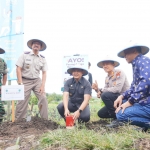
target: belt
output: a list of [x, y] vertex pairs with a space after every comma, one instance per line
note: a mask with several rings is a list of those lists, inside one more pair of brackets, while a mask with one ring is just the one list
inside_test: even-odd
[[75, 103], [82, 104], [82, 103], [84, 100], [84, 98], [78, 98], [70, 99], [72, 98], [68, 99], [73, 103]]
[[29, 80], [34, 80], [39, 78], [32, 78], [34, 79], [23, 77], [22, 78]]

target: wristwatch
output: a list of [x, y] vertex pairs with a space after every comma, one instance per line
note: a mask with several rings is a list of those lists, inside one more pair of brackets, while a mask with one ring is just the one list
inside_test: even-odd
[[82, 110], [80, 109], [78, 109], [81, 114]]
[[23, 85], [23, 83], [18, 83], [18, 85]]

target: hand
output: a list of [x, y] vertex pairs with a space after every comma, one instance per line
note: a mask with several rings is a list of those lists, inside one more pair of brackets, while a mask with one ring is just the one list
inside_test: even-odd
[[100, 98], [101, 96], [101, 92], [99, 90], [97, 93], [97, 98]]
[[70, 115], [70, 112], [67, 108], [64, 113], [65, 117]]
[[80, 115], [80, 113], [78, 109], [77, 111], [75, 111], [73, 115], [73, 118], [76, 122], [76, 119], [78, 119]]
[[114, 102], [114, 108], [118, 109], [116, 108], [119, 107], [120, 107], [122, 103], [123, 96], [121, 94]]
[[41, 95], [45, 93], [45, 87], [43, 86], [41, 86], [39, 91], [41, 94]]
[[23, 83], [22, 82], [18, 82], [18, 85], [23, 85]]
[[93, 90], [98, 91], [98, 84], [96, 80], [94, 81], [96, 82], [92, 84], [92, 89], [95, 89]]
[[128, 102], [130, 101], [128, 101], [126, 102], [116, 109], [115, 113], [118, 113], [122, 108], [122, 114], [126, 108], [131, 106], [133, 105]]

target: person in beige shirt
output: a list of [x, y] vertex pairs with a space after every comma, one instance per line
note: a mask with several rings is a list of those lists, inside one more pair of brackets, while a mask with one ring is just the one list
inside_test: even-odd
[[119, 62], [118, 62], [114, 60], [108, 56], [103, 60], [98, 63], [97, 66], [104, 69], [104, 70], [107, 74], [105, 81], [105, 85], [104, 88], [98, 88], [98, 85], [96, 81], [92, 84], [92, 88], [97, 92], [97, 97], [100, 98], [100, 96], [103, 102], [104, 102], [105, 106], [98, 111], [98, 116], [101, 118], [112, 118], [116, 119], [116, 115], [114, 106], [114, 102], [118, 97], [120, 94], [124, 92], [128, 89], [129, 89], [129, 84], [127, 78], [125, 74], [122, 70], [118, 69], [116, 69], [114, 68], [120, 65]]
[[[45, 93], [46, 71], [47, 72], [48, 69], [46, 60], [44, 56], [39, 53], [39, 51], [42, 51], [46, 49], [46, 45], [43, 41], [36, 39], [32, 39], [27, 42], [28, 47], [31, 49], [32, 49], [32, 51], [26, 52], [20, 56], [16, 64], [17, 68], [17, 75], [18, 83], [19, 85], [23, 84], [25, 89], [25, 100], [18, 101], [18, 103], [16, 107], [16, 113], [15, 115], [16, 119], [26, 118], [26, 114], [28, 105], [29, 98], [31, 93], [31, 91], [33, 91], [37, 97], [39, 101], [38, 106], [39, 106], [40, 114], [42, 118], [48, 119], [48, 104]], [[40, 72], [41, 70], [42, 72], [42, 80], [39, 78]]]

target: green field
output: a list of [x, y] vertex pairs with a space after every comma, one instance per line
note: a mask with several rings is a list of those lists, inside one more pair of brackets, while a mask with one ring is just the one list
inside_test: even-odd
[[[53, 103], [49, 104], [49, 119], [50, 119], [57, 122], [58, 123], [62, 125], [66, 125], [64, 123], [64, 121], [60, 116], [58, 113], [57, 109], [56, 108], [59, 103], [60, 102], [51, 102]], [[99, 120], [99, 117], [97, 115], [97, 111], [102, 107], [103, 103], [99, 100], [92, 100], [90, 103], [91, 118], [91, 121], [95, 121]]]
[[[150, 148], [150, 137], [149, 133], [144, 133], [140, 131], [136, 131], [134, 126], [127, 125], [116, 130], [116, 129], [109, 130], [105, 128], [101, 128], [98, 130], [88, 130], [84, 124], [82, 125], [77, 125], [74, 130], [62, 129], [61, 127], [54, 131], [50, 131], [46, 134], [41, 137], [40, 140], [40, 148], [47, 150], [49, 149], [53, 149], [60, 148], [66, 150], [136, 150], [134, 149], [143, 150], [149, 150]], [[64, 120], [60, 117], [55, 107], [59, 104], [55, 102], [56, 103], [53, 103], [49, 104], [49, 118], [52, 120], [56, 121], [61, 126], [65, 126]], [[90, 122], [97, 121], [99, 120], [99, 117], [97, 116], [97, 112], [100, 108], [102, 104], [100, 101], [95, 100], [90, 102], [91, 114], [91, 118]], [[108, 122], [110, 121], [109, 119]]]
[[[57, 123], [58, 124], [58, 128], [57, 129], [52, 131], [50, 130], [46, 133], [38, 138], [39, 146], [34, 149], [33, 147], [33, 150], [150, 150], [150, 136], [149, 132], [144, 133], [146, 132], [137, 131], [135, 126], [132, 126], [128, 125], [120, 127], [117, 129], [108, 129], [103, 125], [98, 122], [106, 122], [110, 123], [112, 119], [104, 119], [106, 120], [100, 119], [97, 115], [97, 111], [104, 105], [102, 104], [101, 100], [95, 99], [97, 100], [90, 100], [89, 106], [90, 104], [91, 117], [90, 121], [86, 124], [78, 124], [76, 121], [76, 125], [74, 129], [70, 130], [65, 128], [65, 124], [64, 120], [60, 117], [56, 108], [60, 101], [50, 101], [49, 104], [49, 119]], [[34, 115], [38, 112], [38, 108], [36, 104], [35, 104], [33, 108], [33, 111]], [[7, 107], [5, 104], [5, 108], [7, 109]], [[89, 129], [89, 126], [93, 128]]]

